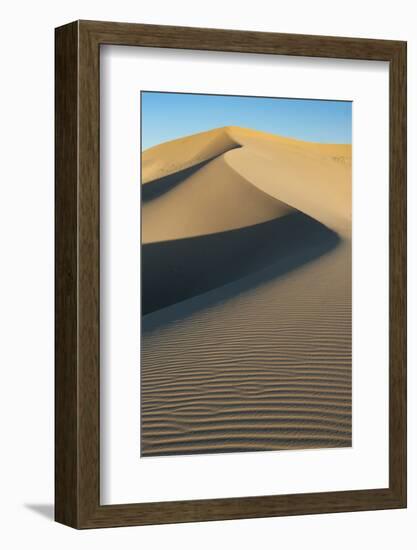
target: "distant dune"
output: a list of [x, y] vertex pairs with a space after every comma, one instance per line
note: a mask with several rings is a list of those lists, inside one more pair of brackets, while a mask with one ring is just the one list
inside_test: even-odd
[[141, 447], [143, 456], [248, 450], [349, 446], [351, 439], [351, 145], [309, 143], [236, 127], [226, 127], [164, 143], [142, 152], [142, 426]]
[[146, 184], [160, 178], [183, 170], [199, 164], [205, 161], [210, 160], [232, 149], [240, 146], [233, 137], [228, 129], [222, 128], [189, 136], [160, 144], [145, 151], [142, 155], [142, 184]]

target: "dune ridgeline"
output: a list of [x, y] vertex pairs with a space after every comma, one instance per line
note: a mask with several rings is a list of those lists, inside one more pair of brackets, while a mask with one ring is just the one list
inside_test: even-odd
[[225, 127], [166, 142], [142, 152], [142, 361], [141, 368], [142, 417], [141, 455], [181, 454], [351, 446], [351, 146], [305, 142], [243, 128]]

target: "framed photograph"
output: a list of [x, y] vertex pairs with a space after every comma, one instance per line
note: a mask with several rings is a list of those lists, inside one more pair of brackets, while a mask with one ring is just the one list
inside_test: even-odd
[[406, 507], [406, 42], [85, 21], [76, 21], [56, 30], [56, 520], [76, 529], [401, 508]]

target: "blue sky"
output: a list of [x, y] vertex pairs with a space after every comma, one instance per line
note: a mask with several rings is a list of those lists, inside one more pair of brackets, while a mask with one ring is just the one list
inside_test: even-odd
[[235, 96], [149, 92], [142, 92], [142, 150], [162, 142], [223, 126], [240, 126], [304, 140], [325, 143], [351, 143], [352, 135], [352, 103], [347, 101], [339, 101], [296, 99], [266, 98]]

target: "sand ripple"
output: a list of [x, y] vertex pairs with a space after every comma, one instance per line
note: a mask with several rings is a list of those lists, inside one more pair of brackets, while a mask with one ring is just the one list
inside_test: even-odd
[[335, 250], [285, 276], [270, 281], [223, 301], [207, 300], [205, 306], [192, 311], [192, 304], [175, 315], [175, 305], [169, 324], [158, 323], [158, 312], [144, 317], [142, 341], [142, 452], [143, 456], [305, 448], [344, 447], [351, 445], [351, 317], [350, 244], [344, 241]]

